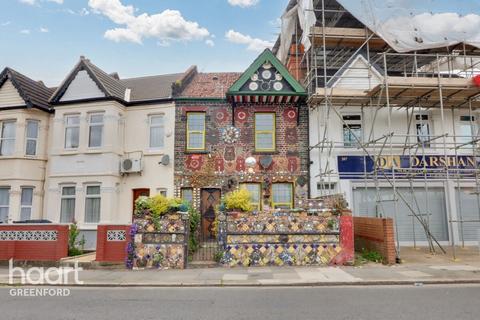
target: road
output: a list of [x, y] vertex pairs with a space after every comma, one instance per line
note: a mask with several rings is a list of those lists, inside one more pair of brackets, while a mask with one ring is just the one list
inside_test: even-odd
[[0, 319], [9, 320], [22, 319], [45, 319], [52, 320], [87, 319], [91, 320], [102, 319], [120, 320], [177, 319], [259, 319], [264, 320], [277, 319], [343, 319], [361, 320], [384, 319], [461, 320], [480, 319], [480, 285], [463, 286], [402, 286], [344, 287], [281, 287], [259, 288], [72, 288], [68, 297], [10, 297], [10, 288], [0, 288]]

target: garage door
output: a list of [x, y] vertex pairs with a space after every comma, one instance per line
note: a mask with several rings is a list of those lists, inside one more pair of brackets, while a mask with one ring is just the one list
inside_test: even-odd
[[[426, 217], [428, 207], [429, 214], [428, 217], [429, 221], [430, 231], [438, 241], [448, 241], [448, 232], [444, 188], [431, 188], [426, 193], [424, 188], [414, 188], [412, 193], [410, 188], [397, 188], [398, 191], [415, 211]], [[393, 188], [380, 188], [379, 197], [375, 188], [359, 188], [354, 189], [353, 193], [354, 203], [354, 215], [374, 217], [381, 216], [394, 218], [394, 213]], [[397, 201], [397, 222], [399, 241], [426, 241], [426, 237], [423, 228], [404, 202], [400, 198]]]
[[[456, 191], [457, 201], [457, 205], [458, 219], [469, 220], [480, 220], [479, 201], [476, 193], [474, 188], [461, 188]], [[462, 226], [459, 222], [458, 225], [460, 240], [462, 240], [462, 234], [465, 241], [476, 241], [480, 240], [480, 222], [465, 222], [462, 230]]]

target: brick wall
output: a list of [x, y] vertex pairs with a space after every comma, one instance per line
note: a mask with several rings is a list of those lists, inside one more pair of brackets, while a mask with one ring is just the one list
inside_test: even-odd
[[37, 225], [0, 225], [0, 260], [9, 260], [13, 258], [14, 260], [37, 261], [56, 261], [68, 256], [68, 243], [69, 225], [64, 225], [41, 224]]
[[300, 44], [301, 45], [292, 44], [289, 51], [289, 55], [286, 62], [286, 66], [291, 75], [297, 79], [301, 84], [305, 78], [306, 70], [301, 64], [304, 52], [304, 47]]
[[[198, 198], [199, 194], [198, 190], [203, 187], [217, 188], [222, 189], [222, 193], [226, 193], [242, 182], [262, 182], [264, 189], [263, 193], [268, 199], [271, 183], [278, 182], [290, 182], [295, 183], [295, 200], [308, 198], [308, 182], [301, 186], [297, 183], [300, 176], [304, 181], [308, 181], [309, 154], [308, 149], [308, 109], [305, 105], [285, 104], [244, 104], [240, 103], [233, 106], [229, 103], [223, 102], [214, 102], [204, 103], [200, 102], [177, 102], [175, 138], [175, 181], [177, 196], [180, 196], [179, 192], [182, 187], [191, 187], [196, 189], [194, 194]], [[254, 112], [274, 112], [276, 116], [276, 151], [271, 153], [256, 153], [254, 138]], [[206, 112], [206, 152], [186, 153], [186, 132], [187, 112], [199, 111]], [[222, 130], [234, 126], [240, 131], [240, 138], [234, 143], [225, 143], [222, 137]], [[256, 158], [257, 163], [254, 174], [246, 174], [245, 159], [252, 156]], [[267, 168], [261, 168], [260, 163], [262, 158], [272, 156], [272, 164]]]
[[358, 217], [354, 217], [354, 228], [355, 248], [357, 251], [368, 250], [374, 250], [381, 254], [384, 259], [384, 263], [389, 264], [395, 264], [396, 260], [393, 220], [390, 218], [380, 218]]
[[126, 248], [127, 244], [130, 240], [130, 234], [129, 236], [130, 226], [128, 225], [99, 225], [97, 231], [97, 240], [96, 257], [96, 261], [101, 262], [113, 262], [124, 263], [126, 258]]

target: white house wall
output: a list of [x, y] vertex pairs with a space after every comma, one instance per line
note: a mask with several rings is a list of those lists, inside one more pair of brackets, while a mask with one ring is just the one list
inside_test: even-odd
[[[17, 109], [13, 110], [4, 110], [0, 112], [0, 121], [5, 120], [15, 120], [16, 127], [15, 146], [15, 150], [13, 154], [9, 156], [0, 156], [0, 186], [10, 188], [10, 198], [9, 221], [15, 221], [20, 220], [20, 200], [22, 187], [34, 187], [34, 193], [32, 207], [32, 219], [38, 219], [42, 218], [43, 199], [44, 193], [45, 169], [47, 162], [47, 141], [50, 115], [48, 113], [34, 109]], [[39, 134], [37, 142], [37, 150], [35, 156], [25, 156], [26, 143], [25, 136], [27, 120], [35, 120], [39, 121]]]
[[89, 75], [87, 71], [81, 69], [76, 75], [59, 101], [70, 101], [84, 99], [89, 99], [94, 98], [105, 97], [105, 94], [100, 89], [93, 79]]
[[25, 102], [21, 97], [17, 90], [9, 79], [0, 87], [0, 108], [5, 107], [24, 106]]

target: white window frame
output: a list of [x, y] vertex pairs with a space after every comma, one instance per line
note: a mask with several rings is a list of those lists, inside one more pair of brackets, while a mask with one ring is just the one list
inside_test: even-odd
[[[22, 213], [23, 209], [29, 209], [30, 213], [29, 215], [29, 219], [25, 219], [26, 220], [31, 220], [32, 218], [33, 204], [35, 188], [31, 186], [23, 186], [21, 187], [20, 204], [20, 220], [22, 220], [23, 222], [24, 219], [22, 219]], [[27, 189], [32, 191], [32, 196], [31, 203], [27, 205], [26, 205], [22, 203], [23, 195], [24, 190], [28, 190]]]
[[[420, 147], [427, 148], [428, 148], [432, 145], [430, 145], [430, 140], [432, 136], [432, 128], [430, 120], [430, 115], [425, 113], [419, 113], [414, 115], [415, 117], [415, 130], [416, 140], [420, 145]], [[419, 135], [418, 132], [419, 126], [424, 126], [422, 125], [426, 125], [427, 131], [427, 136], [425, 137]], [[422, 140], [425, 139], [426, 137], [426, 140]]]
[[[93, 149], [102, 148], [104, 143], [104, 131], [105, 117], [105, 113], [103, 112], [91, 112], [93, 113], [88, 113], [88, 148]], [[98, 146], [92, 146], [91, 143], [91, 132], [93, 127], [101, 127], [101, 138], [100, 145]], [[92, 118], [95, 116], [102, 116], [102, 121], [100, 122], [92, 122]]]
[[[0, 121], [0, 156], [10, 156], [14, 154], [15, 153], [16, 137], [16, 120], [12, 119], [6, 119]], [[13, 123], [14, 127], [14, 137], [12, 138], [6, 138], [2, 135], [4, 134], [3, 130], [6, 123]], [[12, 153], [4, 154], [2, 153], [3, 145], [4, 141], [13, 141], [13, 149]]]
[[[458, 117], [459, 123], [458, 129], [460, 132], [460, 134], [458, 133], [456, 134], [460, 136], [457, 140], [457, 143], [461, 144], [463, 143], [467, 143], [471, 142], [476, 139], [479, 132], [479, 126], [477, 121], [477, 117], [474, 115], [461, 115]], [[469, 130], [468, 136], [461, 136], [462, 135], [462, 129], [463, 125], [468, 126]], [[468, 117], [468, 120], [461, 119], [463, 118], [467, 119]]]
[[[342, 126], [342, 134], [343, 146], [347, 148], [357, 147], [359, 145], [358, 141], [363, 142], [363, 123], [362, 115], [357, 113], [342, 114], [342, 118], [344, 122]], [[345, 131], [347, 130], [349, 133], [349, 135], [353, 135], [354, 130], [357, 130], [360, 129], [360, 136], [356, 136], [358, 140], [353, 137], [353, 140], [347, 141], [345, 138]]]
[[[163, 114], [151, 114], [148, 119], [149, 125], [149, 149], [154, 150], [160, 150], [165, 148], [165, 115]], [[162, 145], [160, 146], [152, 146], [152, 129], [154, 128], [163, 128]], [[153, 124], [152, 122], [153, 118], [159, 118], [163, 119], [161, 124]]]
[[[25, 129], [25, 155], [28, 156], [35, 156], [37, 155], [38, 145], [40, 126], [40, 121], [38, 120], [32, 119], [28, 119], [26, 120]], [[37, 127], [36, 136], [35, 138], [32, 137], [28, 137], [28, 127], [29, 123], [36, 123]], [[28, 143], [29, 141], [33, 141], [35, 142], [35, 146], [34, 153], [32, 154], [28, 154]]]
[[7, 214], [5, 223], [8, 223], [10, 211], [10, 196], [11, 188], [8, 186], [0, 186], [0, 189], [5, 190], [7, 191], [8, 195], [8, 200], [6, 205], [0, 205], [0, 208], [7, 209]]
[[[75, 150], [79, 148], [80, 144], [80, 125], [81, 119], [80, 114], [68, 114], [64, 116], [64, 148], [67, 150]], [[78, 145], [75, 147], [67, 147], [67, 133], [68, 129], [74, 129], [77, 128], [78, 130]], [[76, 118], [74, 117], [78, 118], [78, 124], [68, 124], [68, 118]]]
[[[85, 204], [84, 213], [84, 223], [87, 224], [96, 224], [100, 223], [101, 217], [101, 204], [102, 200], [101, 193], [101, 184], [88, 184], [84, 186], [85, 193], [85, 197], [84, 206]], [[96, 222], [87, 222], [87, 200], [89, 199], [100, 199], [100, 205], [98, 217], [98, 221]], [[98, 187], [99, 189], [99, 193], [97, 194], [89, 195], [87, 191], [89, 187]]]
[[[59, 221], [62, 223], [68, 223], [72, 222], [76, 220], [76, 208], [77, 204], [76, 197], [77, 193], [76, 186], [70, 184], [60, 185], [60, 214]], [[62, 221], [62, 206], [63, 200], [73, 200], [74, 202], [74, 207], [73, 205], [74, 210], [73, 215], [73, 221], [63, 222]], [[63, 189], [65, 188], [73, 188], [75, 192], [74, 193], [73, 195], [64, 195], [63, 193]]]
[[[193, 204], [194, 200], [194, 192], [193, 188], [189, 187], [185, 188], [181, 188], [181, 197], [182, 201], [186, 201], [191, 204]], [[190, 193], [191, 191], [191, 200], [186, 199], [184, 196], [184, 191], [186, 191], [187, 189]]]
[[167, 197], [168, 192], [167, 188], [159, 187], [160, 188], [156, 188], [156, 191], [157, 195], [164, 195], [162, 196]]

